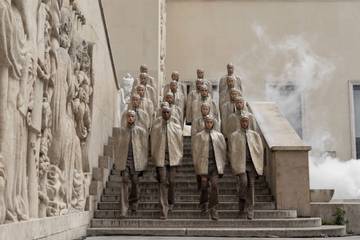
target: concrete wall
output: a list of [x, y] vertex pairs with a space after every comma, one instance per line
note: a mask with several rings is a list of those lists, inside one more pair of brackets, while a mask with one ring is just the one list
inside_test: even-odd
[[91, 217], [91, 213], [87, 211], [88, 212], [74, 213], [62, 216], [38, 219], [33, 219], [28, 221], [9, 224], [0, 225], [0, 240], [35, 240], [39, 239], [44, 240], [67, 240], [80, 239], [87, 235], [86, 234], [87, 228]]
[[159, 34], [160, 5], [159, 0], [102, 0], [105, 15], [116, 66], [117, 74], [120, 79], [128, 72], [137, 77], [140, 64], [146, 64], [149, 68], [150, 74], [156, 79], [158, 79], [160, 68], [160, 32]]
[[[243, 78], [246, 96], [253, 100], [264, 100], [266, 87], [265, 80], [271, 75], [286, 80], [295, 80], [283, 75], [284, 69], [290, 62], [295, 51], [299, 53], [298, 57], [302, 61], [318, 61], [314, 72], [329, 71], [323, 76], [310, 75], [296, 76], [301, 84], [315, 83], [313, 88], [305, 87], [303, 93], [303, 117], [304, 138], [311, 145], [325, 151], [336, 150], [338, 157], [345, 159], [351, 158], [350, 114], [348, 81], [360, 79], [360, 69], [357, 65], [360, 61], [360, 45], [358, 41], [360, 37], [360, 14], [360, 1], [328, 1], [324, 0], [304, 1], [289, 1], [203, 0], [167, 0], [167, 38], [166, 75], [169, 80], [171, 70], [178, 69], [183, 80], [194, 79], [196, 67], [203, 67], [209, 79], [216, 80], [226, 72], [225, 64], [231, 61], [236, 65], [237, 71]], [[286, 51], [292, 48], [289, 43], [302, 48]], [[301, 69], [313, 71], [302, 67], [295, 61], [294, 65]], [[329, 135], [324, 147], [323, 136]]]
[[79, 6], [86, 18], [88, 26], [82, 30], [84, 38], [95, 43], [94, 48], [94, 55], [93, 59], [95, 60], [94, 67], [94, 86], [93, 101], [92, 124], [88, 151], [91, 167], [98, 167], [98, 156], [102, 154], [103, 150], [103, 145], [107, 142], [108, 138], [112, 133], [112, 127], [116, 125], [116, 109], [118, 108], [117, 95], [117, 90], [115, 80], [114, 70], [111, 63], [111, 58], [107, 43], [105, 30], [98, 1], [90, 0], [83, 0], [79, 1]]
[[317, 203], [313, 202], [311, 205], [311, 210], [312, 216], [321, 217], [324, 224], [334, 224], [336, 216], [336, 209], [339, 208], [345, 211], [344, 217], [345, 221], [347, 221], [346, 225], [346, 229], [348, 233], [359, 235], [360, 233], [360, 223], [359, 219], [360, 209], [360, 202], [321, 202]]

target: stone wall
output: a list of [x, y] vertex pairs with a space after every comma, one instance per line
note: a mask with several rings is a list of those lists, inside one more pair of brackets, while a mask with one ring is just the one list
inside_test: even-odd
[[89, 186], [91, 179], [91, 169], [98, 166], [97, 161], [103, 150], [103, 145], [107, 141], [115, 124], [117, 104], [117, 89], [115, 73], [112, 64], [99, 2], [94, 0], [0, 0], [0, 137], [0, 224], [8, 223], [1, 228], [10, 227], [11, 223], [38, 218], [54, 217], [84, 212], [89, 196]]
[[[226, 71], [226, 64], [231, 61], [235, 66], [237, 73], [242, 77], [246, 96], [254, 101], [261, 101], [266, 100], [266, 80], [273, 76], [273, 82], [284, 78], [288, 81], [293, 81], [294, 74], [285, 75], [293, 69], [299, 69], [311, 72], [309, 75], [303, 74], [297, 80], [301, 87], [305, 87], [302, 95], [303, 117], [303, 133], [304, 139], [314, 146], [318, 143], [325, 151], [335, 151], [338, 157], [345, 160], [352, 158], [351, 135], [349, 93], [348, 81], [360, 79], [360, 68], [358, 67], [360, 46], [357, 41], [360, 37], [360, 33], [358, 29], [360, 5], [360, 1], [342, 0], [283, 1], [279, 0], [268, 1], [258, 0], [167, 0], [166, 78], [170, 80], [170, 73], [175, 69], [179, 71], [182, 80], [194, 80], [196, 68], [203, 67], [207, 78], [213, 80], [218, 80]], [[311, 74], [315, 72], [319, 73], [330, 70], [330, 74], [318, 81], [321, 76]], [[300, 59], [293, 56], [300, 52], [304, 53]], [[336, 115], [332, 114], [336, 105]], [[322, 137], [326, 138], [327, 142], [323, 141]], [[300, 62], [305, 64], [300, 67]], [[323, 104], [326, 98], [327, 104]]]

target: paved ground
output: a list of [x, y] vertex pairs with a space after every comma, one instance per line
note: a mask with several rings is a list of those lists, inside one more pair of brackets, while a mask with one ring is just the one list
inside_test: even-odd
[[186, 240], [230, 240], [241, 239], [262, 240], [271, 240], [275, 239], [286, 240], [311, 240], [309, 239], [316, 240], [326, 240], [324, 239], [333, 240], [360, 240], [360, 236], [353, 236], [337, 238], [230, 238], [202, 237], [155, 237], [137, 236], [133, 237], [129, 236], [109, 236], [107, 237], [90, 237], [85, 239], [88, 240]]

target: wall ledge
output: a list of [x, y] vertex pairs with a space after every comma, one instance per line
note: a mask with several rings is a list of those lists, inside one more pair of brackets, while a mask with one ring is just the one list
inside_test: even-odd
[[88, 210], [83, 212], [76, 212], [61, 216], [41, 218], [37, 219], [32, 219], [28, 221], [17, 222], [5, 224], [0, 225], [0, 240], [29, 240], [44, 239], [48, 240], [67, 239], [78, 239], [86, 236], [86, 231], [88, 227], [91, 218], [91, 214]]

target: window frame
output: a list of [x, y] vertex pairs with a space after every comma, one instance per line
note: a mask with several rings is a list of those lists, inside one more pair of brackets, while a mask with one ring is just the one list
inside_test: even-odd
[[349, 90], [349, 94], [350, 120], [350, 134], [351, 140], [351, 155], [353, 159], [357, 159], [356, 148], [356, 135], [355, 130], [356, 132], [355, 125], [355, 114], [354, 95], [354, 86], [359, 85], [360, 87], [360, 80], [349, 80], [348, 84]]

